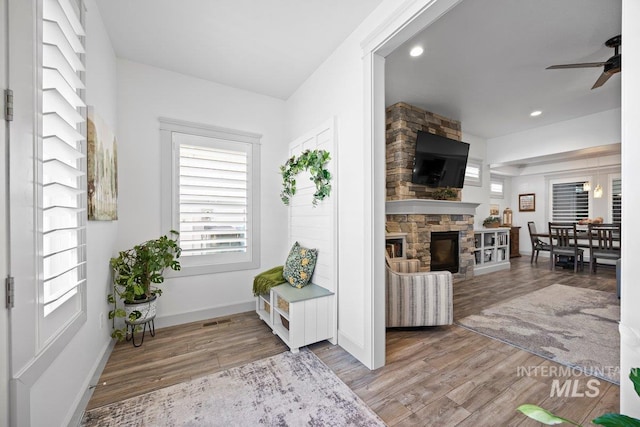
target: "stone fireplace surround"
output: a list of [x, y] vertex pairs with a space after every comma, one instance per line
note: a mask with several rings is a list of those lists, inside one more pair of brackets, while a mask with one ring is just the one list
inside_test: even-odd
[[433, 200], [432, 193], [434, 189], [428, 187], [412, 184], [411, 180], [417, 131], [426, 131], [460, 141], [462, 123], [401, 102], [386, 108], [386, 187], [387, 191], [386, 214], [386, 224], [387, 232], [402, 232], [407, 233], [406, 257], [421, 260], [421, 271], [430, 271], [431, 259], [430, 248], [432, 232], [459, 231], [459, 272], [454, 274], [454, 278], [463, 280], [473, 278], [474, 258], [474, 234], [473, 230], [475, 210], [478, 204], [460, 202], [460, 190], [456, 201]]
[[431, 259], [430, 249], [431, 239], [431, 232], [459, 231], [459, 271], [453, 275], [455, 279], [465, 280], [473, 277], [474, 255], [474, 216], [477, 203], [471, 203], [415, 199], [410, 200], [392, 201], [386, 201], [386, 224], [388, 232], [400, 232], [407, 233], [406, 239], [407, 243], [406, 254], [407, 258], [419, 259], [421, 263], [420, 271], [430, 271]]

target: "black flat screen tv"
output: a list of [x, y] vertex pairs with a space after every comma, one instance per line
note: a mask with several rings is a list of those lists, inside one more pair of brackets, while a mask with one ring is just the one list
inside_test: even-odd
[[433, 187], [444, 187], [463, 188], [465, 173], [469, 149], [469, 144], [426, 132], [418, 130], [416, 142], [415, 158], [412, 177], [412, 183]]

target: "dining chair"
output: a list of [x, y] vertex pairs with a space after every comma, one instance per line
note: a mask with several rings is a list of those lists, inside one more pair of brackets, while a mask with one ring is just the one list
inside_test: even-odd
[[578, 265], [583, 269], [584, 250], [578, 247], [577, 242], [576, 223], [557, 223], [549, 222], [550, 253], [551, 261], [551, 270], [555, 270], [555, 265], [560, 256], [564, 256], [573, 257], [574, 267], [574, 272], [578, 271]]
[[528, 226], [532, 247], [531, 259], [530, 263], [534, 263], [534, 254], [535, 256], [535, 262], [537, 263], [538, 256], [540, 251], [550, 251], [550, 247], [549, 243], [545, 242], [538, 237], [535, 224], [533, 221], [529, 221]]
[[597, 258], [606, 259], [617, 260], [621, 258], [621, 249], [620, 245], [621, 233], [621, 224], [589, 224], [588, 228], [589, 246], [590, 256], [589, 265], [590, 273], [596, 273], [597, 263]]

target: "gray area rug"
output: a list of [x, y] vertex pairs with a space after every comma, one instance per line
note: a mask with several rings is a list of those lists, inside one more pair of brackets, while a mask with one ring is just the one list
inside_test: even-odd
[[459, 325], [567, 366], [577, 368], [582, 372], [618, 384], [619, 380], [620, 343], [618, 325], [620, 318], [620, 305], [617, 296], [613, 293], [554, 284], [550, 286], [490, 307], [483, 310], [481, 314], [468, 316], [458, 321]]
[[310, 351], [303, 349], [297, 355], [288, 352], [242, 366], [165, 388], [88, 411], [83, 417], [82, 426], [305, 426], [384, 426], [383, 421], [318, 358]]

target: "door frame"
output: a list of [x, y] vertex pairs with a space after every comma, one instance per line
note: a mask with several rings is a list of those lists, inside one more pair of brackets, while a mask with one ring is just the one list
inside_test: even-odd
[[384, 366], [386, 345], [385, 322], [385, 263], [383, 254], [385, 250], [385, 229], [386, 215], [385, 211], [386, 193], [385, 184], [386, 180], [385, 119], [385, 57], [402, 44], [444, 15], [463, 0], [407, 0], [401, 5], [380, 25], [362, 41], [364, 72], [364, 166], [365, 176], [369, 178], [364, 180], [365, 211], [370, 213], [364, 220], [365, 252], [365, 283], [372, 283], [369, 318], [372, 324], [371, 331], [370, 368], [375, 369]]

